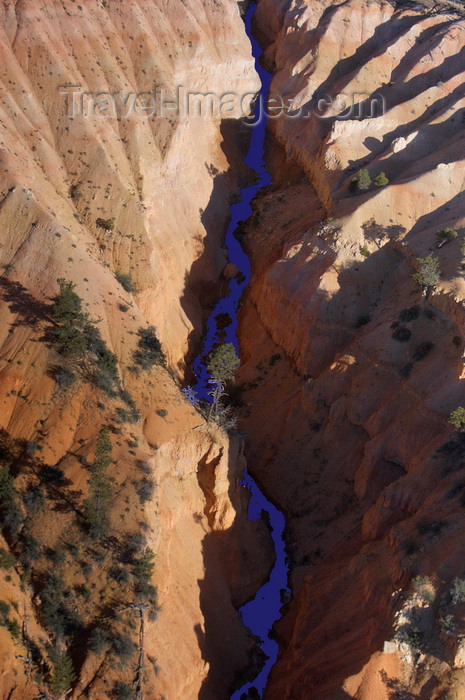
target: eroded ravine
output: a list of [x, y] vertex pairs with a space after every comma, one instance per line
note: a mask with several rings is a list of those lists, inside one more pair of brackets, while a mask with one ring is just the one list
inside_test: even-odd
[[[248, 257], [235, 235], [239, 224], [249, 218], [252, 212], [251, 202], [259, 190], [270, 183], [271, 177], [265, 168], [264, 157], [264, 145], [266, 129], [266, 118], [263, 106], [266, 102], [272, 75], [262, 68], [259, 61], [262, 51], [252, 34], [251, 26], [256, 4], [251, 2], [245, 16], [246, 30], [251, 42], [256, 68], [261, 80], [261, 88], [256, 103], [254, 121], [250, 120], [251, 136], [249, 148], [245, 161], [246, 165], [256, 173], [255, 184], [241, 189], [240, 200], [231, 206], [231, 216], [225, 239], [228, 258], [239, 270], [238, 276], [230, 281], [228, 294], [218, 301], [208, 320], [202, 351], [194, 361], [193, 365], [196, 375], [195, 393], [201, 398], [208, 399], [211, 388], [209, 371], [204, 358], [220, 340], [217, 319], [220, 315], [228, 316], [231, 321], [227, 327], [221, 330], [221, 338], [224, 342], [233, 343], [238, 351], [237, 328], [237, 316], [243, 291], [250, 280], [250, 265]], [[240, 609], [244, 623], [260, 641], [260, 647], [266, 659], [264, 665], [255, 679], [234, 692], [231, 700], [239, 700], [251, 691], [262, 697], [270, 671], [276, 661], [278, 653], [278, 643], [269, 636], [274, 623], [279, 619], [284, 597], [288, 597], [290, 591], [288, 587], [288, 566], [283, 536], [285, 525], [284, 516], [265, 496], [251, 475], [246, 470], [241, 484], [250, 491], [249, 520], [256, 520], [265, 514], [269, 522], [275, 553], [275, 562], [268, 581], [260, 588], [255, 597]]]

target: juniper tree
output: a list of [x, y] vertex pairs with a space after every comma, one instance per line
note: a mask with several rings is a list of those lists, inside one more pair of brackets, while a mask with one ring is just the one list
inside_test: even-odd
[[455, 427], [455, 429], [461, 432], [465, 432], [465, 408], [459, 406], [451, 412], [448, 421], [451, 424]]
[[437, 248], [441, 247], [450, 241], [458, 237], [458, 232], [450, 227], [446, 227], [436, 232], [437, 240]]
[[238, 368], [240, 361], [236, 353], [235, 346], [231, 343], [226, 343], [215, 349], [212, 353], [208, 365], [208, 369], [211, 375], [214, 388], [212, 393], [213, 397], [213, 401], [210, 407], [208, 418], [209, 421], [213, 412], [216, 413], [221, 396], [224, 394], [224, 386], [225, 382], [234, 378], [234, 371]]
[[420, 267], [418, 271], [412, 275], [415, 282], [420, 286], [424, 288], [427, 292], [438, 284], [440, 278], [439, 267], [439, 259], [430, 252], [425, 258], [417, 258]]
[[100, 430], [95, 450], [95, 458], [90, 470], [91, 474], [89, 481], [89, 496], [85, 503], [85, 516], [91, 536], [96, 539], [100, 539], [105, 533], [108, 527], [108, 521], [109, 503], [113, 495], [113, 491], [110, 478], [107, 472], [109, 466], [112, 462], [111, 452], [112, 447], [109, 435], [109, 430], [107, 426], [103, 426]]
[[370, 189], [372, 182], [369, 172], [366, 168], [362, 168], [355, 177], [351, 179], [350, 184], [350, 189], [354, 192], [364, 192]]

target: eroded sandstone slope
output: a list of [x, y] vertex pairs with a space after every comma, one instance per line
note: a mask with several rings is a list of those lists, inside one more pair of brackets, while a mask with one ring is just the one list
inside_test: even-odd
[[[258, 80], [237, 3], [193, 0], [157, 2], [27, 2], [4, 1], [0, 9], [0, 232], [1, 280], [0, 334], [1, 512], [5, 538], [1, 544], [0, 696], [21, 700], [52, 692], [57, 698], [71, 687], [73, 697], [105, 698], [143, 692], [138, 697], [182, 699], [227, 697], [236, 672], [247, 665], [251, 644], [235, 607], [259, 586], [271, 559], [268, 533], [247, 521], [237, 476], [244, 465], [240, 443], [211, 428], [185, 398], [175, 377], [182, 371], [190, 334], [201, 336], [202, 302], [218, 292], [218, 279], [226, 260], [219, 249], [231, 198], [243, 173], [230, 170], [235, 151], [224, 145], [224, 126], [214, 119], [141, 118], [136, 112], [119, 119], [93, 113], [69, 118], [62, 86], [80, 86], [85, 92], [132, 93], [181, 85], [193, 90], [254, 92]], [[110, 527], [104, 538], [89, 539], [87, 507], [98, 433], [108, 424], [112, 451], [108, 474]], [[72, 282], [83, 306], [68, 326], [52, 312], [60, 278]], [[88, 314], [86, 350], [73, 345], [84, 322], [81, 313]], [[149, 324], [154, 324], [168, 362], [164, 367]], [[65, 328], [69, 348], [55, 345], [57, 327]]]
[[[260, 0], [256, 28], [267, 43], [266, 60], [275, 73], [271, 89], [308, 111], [309, 118], [270, 119], [269, 161], [275, 183], [258, 197], [244, 239], [253, 259], [253, 278], [241, 321], [243, 425], [248, 431], [253, 472], [288, 517], [294, 599], [278, 628], [282, 644], [281, 656], [272, 673], [265, 697], [298, 700], [464, 697], [462, 645], [463, 612], [453, 579], [463, 580], [463, 441], [452, 433], [446, 418], [463, 402], [464, 284], [463, 278], [464, 186], [464, 80], [465, 22], [451, 7], [349, 0], [342, 3]], [[384, 109], [373, 117], [356, 111], [339, 120], [336, 114], [317, 115], [320, 99], [348, 105], [355, 94], [384, 100]], [[420, 258], [432, 251], [440, 262], [440, 282], [427, 298], [412, 278]], [[365, 167], [373, 179], [383, 170], [390, 183], [356, 193], [349, 183]], [[458, 238], [437, 249], [436, 233], [447, 226], [459, 232]]]

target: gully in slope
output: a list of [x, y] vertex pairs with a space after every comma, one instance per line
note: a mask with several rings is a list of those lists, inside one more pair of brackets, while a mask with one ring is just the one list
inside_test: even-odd
[[[200, 398], [209, 398], [209, 372], [203, 359], [212, 349], [217, 341], [216, 317], [220, 314], [227, 314], [233, 321], [223, 332], [224, 342], [233, 343], [238, 350], [237, 334], [237, 312], [242, 293], [250, 278], [250, 266], [248, 258], [234, 234], [239, 222], [247, 219], [252, 212], [251, 201], [259, 189], [269, 184], [271, 179], [265, 168], [264, 159], [264, 143], [266, 127], [266, 118], [261, 105], [265, 105], [272, 76], [259, 65], [261, 50], [251, 33], [251, 24], [256, 5], [252, 2], [245, 16], [246, 30], [250, 39], [256, 66], [262, 84], [256, 107], [249, 149], [245, 161], [257, 174], [256, 184], [242, 189], [240, 201], [231, 206], [231, 217], [225, 240], [229, 260], [235, 264], [241, 273], [237, 278], [230, 281], [229, 294], [220, 300], [209, 318], [202, 351], [193, 364], [196, 375], [196, 392]], [[290, 592], [287, 586], [288, 572], [283, 534], [285, 524], [284, 515], [267, 500], [249, 473], [245, 472], [242, 483], [250, 492], [249, 519], [258, 519], [265, 511], [268, 515], [276, 556], [275, 563], [267, 583], [262, 586], [254, 598], [240, 609], [244, 624], [261, 640], [261, 648], [266, 657], [265, 664], [253, 682], [247, 683], [233, 694], [231, 700], [238, 700], [249, 697], [262, 697], [271, 668], [277, 659], [279, 644], [269, 636], [273, 625], [280, 617], [283, 593], [287, 596]]]

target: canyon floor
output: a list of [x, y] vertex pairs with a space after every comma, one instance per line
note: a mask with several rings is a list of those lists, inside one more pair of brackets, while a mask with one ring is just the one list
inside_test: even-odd
[[[264, 695], [265, 700], [465, 700], [465, 438], [449, 422], [450, 413], [464, 404], [465, 192], [465, 19], [460, 4], [358, 0], [259, 0], [253, 30], [264, 47], [264, 65], [273, 73], [272, 90], [309, 116], [268, 120], [266, 162], [273, 181], [255, 197], [253, 214], [239, 232], [251, 260], [252, 277], [240, 310], [238, 335], [242, 360], [230, 397], [238, 417], [238, 429], [230, 435], [192, 406], [184, 394], [209, 312], [228, 286], [228, 260], [222, 245], [230, 205], [252, 175], [243, 163], [251, 130], [238, 119], [103, 116], [96, 111], [70, 118], [63, 89], [74, 85], [88, 93], [136, 93], [179, 84], [200, 92], [254, 94], [260, 85], [236, 0], [165, 0], [142, 2], [4, 1], [0, 8], [0, 520], [0, 697], [11, 700], [34, 698], [152, 698], [156, 700], [222, 700], [254, 674], [261, 657], [237, 610], [265, 582], [274, 559], [267, 523], [247, 521], [247, 491], [238, 483], [245, 465], [286, 519], [292, 597], [275, 629], [281, 650]], [[426, 290], [413, 279], [428, 254], [437, 262], [438, 278]], [[446, 228], [458, 234], [443, 242], [437, 235]], [[372, 184], [360, 186], [365, 169]]]

